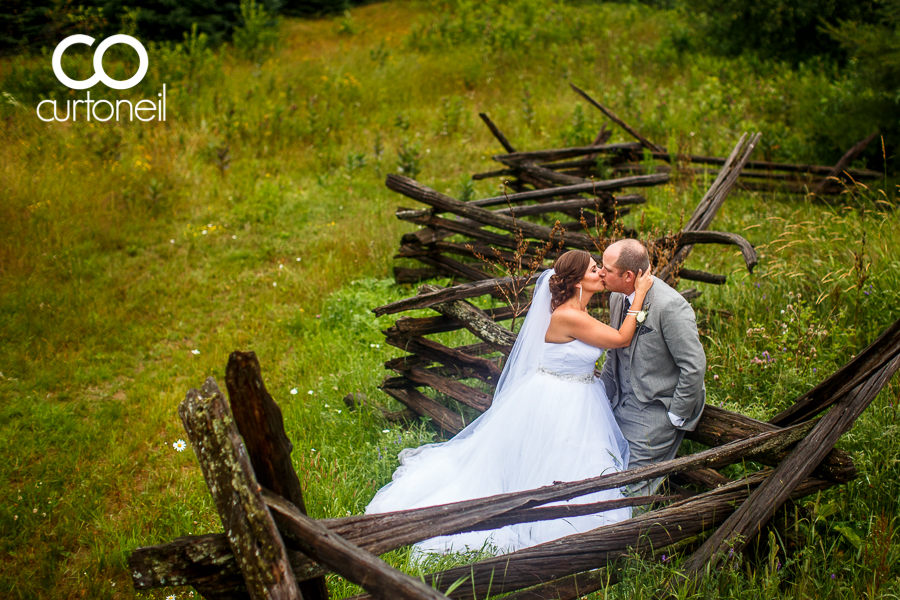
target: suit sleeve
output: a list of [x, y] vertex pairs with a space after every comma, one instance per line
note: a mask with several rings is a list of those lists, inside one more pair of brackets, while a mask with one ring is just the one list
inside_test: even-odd
[[698, 333], [694, 311], [687, 302], [671, 303], [661, 316], [661, 333], [679, 371], [678, 381], [672, 398], [667, 410], [677, 416], [686, 419], [681, 428], [692, 430], [696, 425], [697, 420], [702, 412], [705, 400], [704, 380], [706, 369], [706, 358]]

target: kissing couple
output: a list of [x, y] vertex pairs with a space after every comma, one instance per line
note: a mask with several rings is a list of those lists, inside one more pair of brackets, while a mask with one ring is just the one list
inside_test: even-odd
[[[392, 482], [380, 489], [365, 510], [367, 515], [439, 505], [537, 488], [561, 481], [578, 481], [674, 458], [685, 432], [695, 428], [704, 408], [706, 359], [699, 337], [693, 310], [678, 292], [651, 274], [648, 251], [638, 240], [624, 239], [607, 247], [599, 265], [587, 251], [575, 250], [564, 253], [538, 279], [529, 310], [496, 387], [491, 407], [449, 441], [403, 450]], [[435, 537], [415, 544], [418, 552], [445, 552], [487, 548], [513, 551], [631, 518], [631, 508], [625, 507], [597, 514], [506, 526], [498, 529]], [[557, 505], [592, 503], [635, 495], [652, 495], [663, 478], [627, 487], [589, 494]], [[593, 295], [606, 290], [610, 292], [610, 325], [595, 320], [586, 310]], [[607, 355], [599, 377], [595, 377], [595, 365], [605, 351]]]

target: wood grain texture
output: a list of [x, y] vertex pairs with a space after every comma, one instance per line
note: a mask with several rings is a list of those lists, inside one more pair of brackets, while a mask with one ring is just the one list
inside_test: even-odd
[[851, 428], [853, 423], [900, 367], [900, 355], [897, 355], [834, 405], [828, 413], [820, 419], [812, 431], [775, 470], [772, 477], [751, 494], [748, 499], [683, 565], [684, 572], [690, 577], [696, 579], [708, 568], [714, 568], [728, 551], [741, 552], [753, 535], [758, 534], [771, 517], [791, 495], [797, 486], [811, 474], [813, 470], [831, 450], [841, 435]]
[[[603, 567], [634, 553], [649, 553], [679, 542], [723, 522], [756, 486], [767, 480], [772, 471], [758, 472], [737, 482], [628, 520], [511, 553], [428, 575], [425, 581], [444, 589], [462, 576], [470, 576], [464, 585], [446, 595], [457, 600], [472, 600], [485, 597], [488, 591], [492, 594], [507, 593]], [[830, 487], [830, 483], [817, 480], [807, 480], [793, 492], [796, 498]], [[361, 595], [352, 600], [364, 600], [369, 596]]]
[[[226, 368], [226, 383], [231, 411], [237, 428], [244, 442], [256, 478], [260, 485], [284, 497], [306, 515], [306, 510], [299, 478], [293, 467], [290, 457], [293, 447], [285, 432], [282, 412], [267, 390], [262, 377], [261, 368], [255, 353], [235, 351], [230, 355]], [[305, 600], [329, 600], [325, 578], [319, 577], [299, 584], [299, 588]]]
[[200, 390], [191, 389], [179, 407], [179, 414], [221, 518], [226, 536], [241, 573], [250, 598], [254, 600], [303, 600], [290, 566], [284, 544], [270, 513], [259, 492], [261, 488], [255, 476], [243, 442], [238, 432], [226, 400], [213, 379], [209, 377]]
[[[619, 473], [605, 475], [581, 481], [556, 484], [536, 489], [446, 505], [379, 515], [369, 515], [322, 521], [322, 525], [345, 537], [353, 543], [374, 553], [381, 553], [428, 538], [473, 529], [476, 525], [492, 528], [499, 525], [526, 522], [539, 516], [559, 518], [560, 512], [547, 512], [551, 507], [537, 508], [553, 502], [565, 501], [599, 491], [620, 488], [629, 484], [670, 474], [691, 471], [701, 468], [717, 468], [758, 452], [785, 447], [803, 437], [814, 424], [806, 423], [791, 428], [766, 432], [692, 455]], [[153, 562], [161, 566], [152, 573], [146, 573], [134, 584], [140, 589], [159, 587], [163, 579], [167, 580], [178, 574], [183, 580], [188, 570], [183, 545], [177, 544], [137, 549], [134, 554], [154, 556]], [[234, 566], [228, 559], [229, 548], [223, 537], [219, 551], [215, 556], [207, 552], [196, 568], [209, 579], [209, 565]], [[292, 556], [291, 561], [298, 578], [311, 577], [322, 573], [303, 559]], [[164, 570], [164, 555], [172, 555], [173, 567], [169, 573]], [[580, 510], [573, 506], [564, 510]]]
[[278, 495], [268, 494], [267, 501], [280, 526], [300, 547], [304, 554], [350, 581], [362, 587], [378, 600], [446, 600], [446, 596], [417, 579], [393, 568], [376, 556], [363, 550], [304, 514], [295, 506]]

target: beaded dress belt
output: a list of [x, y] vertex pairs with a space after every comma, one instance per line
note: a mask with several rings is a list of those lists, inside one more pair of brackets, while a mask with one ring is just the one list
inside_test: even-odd
[[593, 384], [595, 380], [593, 373], [576, 374], [572, 373], [561, 373], [549, 370], [542, 365], [538, 367], [537, 372], [565, 381], [587, 384]]

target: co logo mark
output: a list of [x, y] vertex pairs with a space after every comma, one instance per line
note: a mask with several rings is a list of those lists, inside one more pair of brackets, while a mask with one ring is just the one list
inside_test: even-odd
[[[77, 34], [65, 38], [56, 48], [52, 57], [53, 72], [61, 83], [72, 89], [89, 89], [101, 81], [110, 88], [120, 90], [130, 89], [139, 83], [147, 73], [149, 62], [147, 53], [143, 45], [136, 39], [130, 36], [122, 34], [113, 35], [103, 40], [96, 48], [93, 59], [94, 75], [86, 80], [76, 81], [66, 76], [61, 67], [62, 54], [72, 45], [81, 43], [90, 46], [94, 43], [95, 39], [87, 35]], [[102, 60], [105, 52], [109, 47], [119, 43], [123, 43], [133, 48], [139, 56], [139, 67], [137, 73], [132, 77], [124, 81], [120, 81], [110, 78], [104, 70]]]

